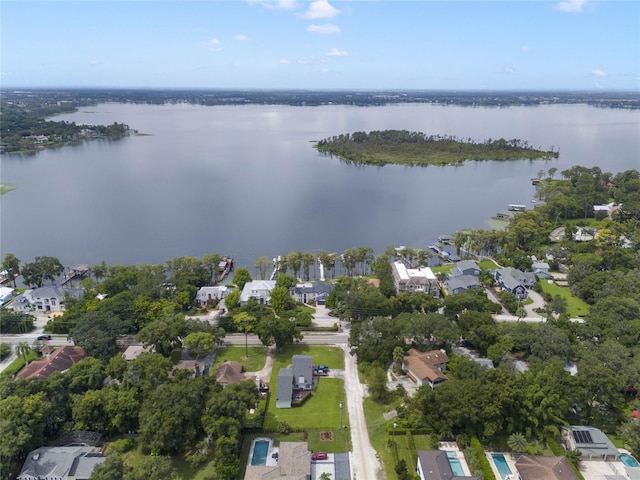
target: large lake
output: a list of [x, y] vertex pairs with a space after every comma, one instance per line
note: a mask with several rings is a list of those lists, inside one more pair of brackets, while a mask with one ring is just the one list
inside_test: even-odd
[[[1, 156], [2, 181], [16, 183], [17, 189], [1, 197], [1, 254], [12, 252], [25, 263], [40, 255], [57, 256], [65, 266], [80, 263], [160, 263], [181, 255], [199, 256], [215, 252], [235, 256], [239, 264], [252, 266], [258, 255], [274, 256], [295, 250], [317, 252], [322, 249], [339, 252], [354, 246], [371, 246], [379, 253], [390, 243], [425, 249], [437, 236], [466, 228], [488, 228], [486, 221], [510, 203], [530, 204], [534, 191], [529, 179], [554, 166], [561, 171], [574, 165], [595, 166], [613, 172], [640, 167], [640, 112], [575, 105], [495, 108], [472, 108], [419, 104], [372, 107], [327, 106], [319, 107], [261, 106], [208, 107], [189, 105], [152, 106], [125, 104], [104, 104], [57, 118], [81, 123], [108, 124], [121, 121], [149, 136], [134, 136], [116, 141], [94, 141], [30, 155]], [[394, 128], [467, 137], [480, 141], [489, 138], [520, 138], [535, 146], [560, 148], [560, 159], [550, 161], [472, 162], [462, 167], [357, 167], [317, 153], [310, 141], [347, 132]]]

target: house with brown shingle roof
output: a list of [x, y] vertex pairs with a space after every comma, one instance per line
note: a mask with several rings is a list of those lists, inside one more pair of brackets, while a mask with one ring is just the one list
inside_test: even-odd
[[23, 368], [16, 376], [25, 379], [34, 378], [46, 379], [55, 372], [65, 372], [72, 366], [88, 356], [84, 349], [80, 347], [69, 346], [65, 346], [50, 352], [47, 349], [44, 353], [44, 358], [40, 360], [34, 361]]
[[242, 366], [239, 362], [231, 361], [225, 361], [217, 368], [216, 373], [216, 381], [224, 387], [230, 384], [235, 384], [247, 380], [247, 379], [242, 372]]
[[578, 480], [578, 477], [564, 456], [537, 456], [523, 455], [515, 463], [519, 475], [522, 480]]
[[410, 349], [407, 353], [403, 360], [402, 369], [409, 377], [413, 381], [419, 386], [428, 385], [433, 389], [449, 378], [443, 373], [449, 360], [448, 356], [444, 350], [434, 350], [426, 352], [421, 352], [415, 349]]

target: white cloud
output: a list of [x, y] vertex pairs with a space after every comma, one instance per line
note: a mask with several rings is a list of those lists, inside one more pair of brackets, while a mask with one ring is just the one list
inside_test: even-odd
[[203, 46], [209, 47], [210, 52], [211, 51], [220, 51], [221, 49], [221, 42], [215, 37], [210, 40], [202, 43]]
[[511, 67], [506, 67], [505, 69], [504, 67], [503, 73], [508, 74], [512, 74], [514, 73], [514, 69], [510, 68]]
[[307, 27], [307, 31], [312, 33], [325, 34], [336, 34], [341, 32], [339, 27], [331, 23], [324, 23], [326, 24], [318, 25], [312, 24]]
[[97, 60], [93, 59], [89, 62], [91, 66], [96, 65], [97, 65], [98, 61], [97, 63]]
[[312, 19], [327, 18], [331, 18], [335, 16], [341, 12], [334, 7], [326, 0], [316, 0], [311, 2], [307, 11], [303, 15], [304, 18]]
[[564, 0], [556, 3], [556, 8], [561, 11], [571, 13], [582, 12], [584, 6], [587, 2], [587, 0]]
[[13, 73], [11, 72], [0, 72], [0, 78], [7, 78], [13, 75]]
[[340, 50], [334, 47], [329, 51], [325, 53], [325, 56], [348, 56], [348, 52], [345, 50]]
[[268, 9], [286, 9], [290, 10], [298, 7], [298, 2], [294, 0], [275, 0], [271, 1], [261, 0], [246, 0], [251, 4], [258, 4]]
[[598, 77], [605, 77], [609, 75], [604, 71], [599, 69], [595, 69], [591, 71], [591, 73], [592, 75]]
[[291, 63], [290, 60], [286, 59], [282, 59], [278, 62], [281, 64], [289, 64]]
[[532, 49], [528, 46], [525, 45], [521, 47], [521, 51], [524, 53], [527, 53], [532, 51]]
[[244, 35], [236, 35], [234, 38], [239, 41], [244, 41], [248, 40], [248, 37]]

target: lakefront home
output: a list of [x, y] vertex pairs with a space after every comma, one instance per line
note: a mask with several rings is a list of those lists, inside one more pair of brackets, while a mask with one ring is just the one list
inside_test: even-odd
[[324, 305], [329, 294], [333, 291], [335, 284], [320, 281], [316, 282], [312, 282], [300, 283], [290, 289], [291, 296], [295, 299], [296, 302], [307, 303], [313, 301], [320, 305]]
[[276, 280], [254, 280], [245, 284], [241, 293], [239, 301], [241, 305], [246, 305], [250, 298], [256, 298], [259, 304], [270, 304], [270, 292], [276, 287]]
[[506, 267], [495, 271], [495, 281], [502, 290], [512, 292], [518, 299], [523, 299], [527, 298], [528, 294], [527, 290], [535, 285], [536, 280], [534, 272], [526, 272], [510, 267]]
[[437, 279], [435, 275], [429, 267], [407, 268], [404, 263], [400, 261], [396, 261], [391, 264], [395, 288], [397, 292], [405, 291], [414, 292], [424, 292], [432, 295], [437, 298], [440, 296], [440, 287]]

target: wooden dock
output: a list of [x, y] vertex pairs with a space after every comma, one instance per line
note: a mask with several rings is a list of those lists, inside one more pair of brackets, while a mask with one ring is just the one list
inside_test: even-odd
[[81, 279], [85, 277], [90, 274], [90, 267], [85, 264], [78, 264], [70, 268], [70, 272], [66, 274], [60, 286], [64, 286], [71, 282], [75, 279]]
[[232, 257], [225, 256], [219, 263], [218, 268], [219, 276], [216, 283], [222, 282], [226, 277], [233, 269], [234, 261]]

